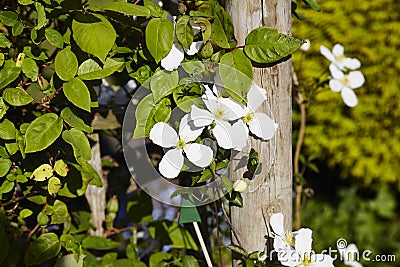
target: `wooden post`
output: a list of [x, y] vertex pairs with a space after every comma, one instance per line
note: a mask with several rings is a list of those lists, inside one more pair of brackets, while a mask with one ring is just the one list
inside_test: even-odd
[[[254, 68], [254, 82], [267, 91], [267, 104], [260, 108], [272, 116], [278, 126], [274, 139], [268, 142], [262, 142], [251, 138], [250, 144], [259, 154], [262, 165], [262, 172], [250, 182], [250, 190], [242, 194], [243, 198], [244, 208], [231, 207], [231, 214], [232, 225], [237, 234], [243, 248], [251, 252], [264, 250], [266, 241], [265, 236], [267, 232], [265, 222], [269, 222], [269, 216], [276, 212], [282, 212], [284, 216], [286, 229], [291, 229], [292, 209], [292, 112], [292, 63], [290, 59], [271, 67]], [[239, 0], [225, 0], [226, 9], [232, 17], [235, 28], [235, 35], [238, 41], [238, 45], [243, 45], [245, 38], [249, 32], [255, 28], [262, 26], [272, 27], [285, 34], [291, 34], [291, 0], [251, 0], [247, 1]], [[234, 180], [239, 179], [243, 174], [236, 171], [230, 171]], [[233, 236], [232, 241], [238, 244]], [[235, 169], [234, 165], [231, 170]]]

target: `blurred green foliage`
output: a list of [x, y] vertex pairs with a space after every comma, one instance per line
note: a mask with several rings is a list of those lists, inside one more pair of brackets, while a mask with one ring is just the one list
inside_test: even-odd
[[[327, 162], [331, 168], [339, 167], [342, 171], [340, 176], [360, 178], [367, 186], [383, 182], [400, 186], [400, 96], [398, 88], [399, 84], [400, 62], [397, 56], [400, 45], [400, 2], [396, 0], [372, 1], [363, 1], [353, 0], [343, 1], [319, 0], [322, 12], [316, 12], [311, 9], [298, 8], [297, 13], [302, 20], [293, 19], [293, 34], [299, 38], [312, 40], [309, 52], [296, 52], [293, 57], [294, 67], [300, 82], [300, 86], [309, 98], [305, 146], [305, 154], [319, 154], [321, 159]], [[337, 42], [345, 47], [345, 56], [358, 58], [362, 64], [361, 69], [367, 81], [361, 88], [355, 90], [359, 100], [359, 105], [352, 109], [345, 106], [339, 93], [332, 92], [327, 83], [330, 62], [319, 53], [319, 46], [323, 45], [331, 49]], [[299, 121], [298, 114], [294, 114], [295, 125]]]

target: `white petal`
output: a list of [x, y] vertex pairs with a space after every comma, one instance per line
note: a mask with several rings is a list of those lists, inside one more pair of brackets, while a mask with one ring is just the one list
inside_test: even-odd
[[242, 120], [239, 120], [233, 124], [232, 127], [232, 132], [231, 137], [233, 144], [233, 149], [240, 151], [244, 151], [242, 150], [247, 146], [247, 142], [249, 134], [249, 132], [248, 128]]
[[197, 106], [193, 105], [192, 104], [192, 109], [190, 115], [190, 119], [196, 127], [203, 127], [209, 125], [214, 121], [214, 117], [213, 114], [206, 110], [198, 108]]
[[329, 85], [332, 91], [336, 92], [340, 92], [344, 86], [342, 82], [336, 79], [332, 79], [329, 81]]
[[344, 77], [344, 73], [334, 64], [330, 64], [329, 69], [331, 73], [332, 77], [338, 80], [343, 81]]
[[183, 165], [184, 159], [182, 152], [182, 150], [178, 149], [174, 149], [170, 150], [164, 155], [159, 164], [159, 170], [162, 175], [167, 178], [174, 178], [178, 176], [180, 172]]
[[348, 245], [345, 250], [347, 254], [348, 252], [353, 253], [355, 254], [359, 252], [357, 246], [353, 243], [352, 243]]
[[286, 244], [280, 236], [275, 236], [274, 238], [273, 247], [274, 245], [274, 250], [277, 251], [282, 248], [286, 246]]
[[357, 88], [361, 87], [364, 83], [365, 82], [365, 78], [361, 71], [351, 71], [348, 75], [349, 84], [348, 84], [350, 88], [354, 89]]
[[202, 41], [198, 41], [196, 42], [192, 42], [192, 43], [189, 48], [190, 49], [186, 50], [186, 54], [190, 55], [191, 56], [197, 54], [200, 49], [203, 43]]
[[332, 50], [332, 52], [335, 57], [342, 56], [344, 55], [344, 48], [343, 46], [339, 44], [335, 44]]
[[168, 55], [161, 60], [161, 65], [164, 69], [168, 71], [172, 71], [178, 68], [184, 58], [184, 52], [183, 47], [179, 44], [177, 44], [173, 43], [173, 45]]
[[201, 28], [196, 22], [195, 24], [192, 20], [189, 22], [192, 27], [194, 35], [194, 36], [197, 35], [198, 32], [200, 32]]
[[332, 257], [328, 255], [322, 254], [314, 254], [312, 257], [314, 262], [315, 262], [313, 266], [318, 267], [334, 267], [333, 262], [334, 261]]
[[149, 135], [151, 141], [156, 144], [165, 148], [168, 148], [176, 146], [178, 141], [178, 136], [175, 130], [170, 126], [166, 123], [162, 122], [157, 122], [152, 128]]
[[270, 219], [270, 224], [273, 231], [276, 234], [282, 238], [283, 238], [284, 234], [284, 229], [283, 220], [284, 218], [282, 213], [275, 213], [277, 214], [273, 214]]
[[354, 107], [358, 104], [358, 100], [356, 95], [353, 90], [345, 86], [344, 86], [341, 92], [341, 95], [343, 100], [346, 105], [350, 107]]
[[218, 108], [223, 110], [224, 114], [222, 119], [230, 121], [235, 120], [241, 117], [245, 116], [245, 107], [241, 104], [238, 103], [234, 101], [229, 98], [219, 98], [218, 101]]
[[341, 62], [343, 66], [349, 69], [353, 70], [361, 67], [361, 63], [358, 59], [352, 58], [346, 58]]
[[332, 62], [333, 61], [335, 61], [335, 57], [334, 56], [328, 48], [322, 45], [320, 47], [320, 53], [325, 57]]
[[298, 233], [295, 239], [295, 247], [296, 251], [300, 254], [303, 259], [307, 254], [310, 255], [312, 247], [312, 230], [311, 230], [307, 228], [303, 228], [298, 231]]
[[345, 264], [352, 267], [363, 267], [363, 265], [356, 261], [344, 261]]
[[212, 91], [208, 86], [205, 86], [206, 90], [204, 95], [202, 97], [203, 101], [205, 104], [207, 108], [210, 112], [214, 113], [217, 108], [217, 98]]
[[190, 161], [197, 166], [204, 168], [205, 167], [209, 166], [213, 158], [213, 152], [211, 148], [201, 144], [193, 143], [185, 146], [184, 149], [186, 155], [189, 160]]
[[251, 132], [258, 137], [264, 140], [269, 140], [274, 136], [277, 126], [276, 124], [269, 116], [264, 113], [255, 113], [254, 116], [253, 120], [252, 120], [248, 123], [250, 131]]
[[181, 120], [180, 122], [179, 131], [179, 137], [186, 142], [190, 142], [196, 140], [196, 139], [202, 132], [204, 128], [205, 127], [197, 127], [194, 125], [194, 121], [191, 117], [190, 114], [186, 114]]
[[247, 100], [248, 102], [247, 107], [249, 107], [253, 112], [257, 109], [258, 109], [261, 104], [267, 99], [266, 94], [266, 90], [265, 90], [262, 88], [253, 83], [249, 90], [249, 91], [247, 94]]
[[229, 149], [233, 148], [233, 142], [231, 134], [232, 132], [232, 126], [228, 122], [220, 120], [217, 120], [215, 126], [212, 130], [213, 135], [216, 139], [219, 146], [225, 149]]

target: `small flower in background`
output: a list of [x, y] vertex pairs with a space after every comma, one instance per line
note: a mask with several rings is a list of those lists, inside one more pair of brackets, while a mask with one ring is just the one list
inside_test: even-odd
[[179, 129], [179, 134], [170, 126], [167, 123], [161, 122], [156, 123], [152, 128], [150, 132], [150, 139], [156, 144], [165, 148], [173, 148], [166, 152], [159, 164], [159, 170], [162, 175], [167, 178], [174, 178], [178, 176], [184, 164], [184, 157], [183, 152], [184, 152], [188, 160], [197, 166], [204, 168], [210, 164], [213, 158], [213, 152], [211, 148], [202, 144], [192, 143], [202, 132], [204, 127], [195, 127], [192, 121], [189, 120], [189, 113], [181, 119]]
[[234, 182], [233, 186], [233, 190], [237, 192], [242, 193], [246, 191], [248, 187], [248, 185], [245, 181], [241, 180], [238, 180]]
[[306, 39], [305, 42], [300, 48], [301, 51], [306, 52], [310, 49], [310, 46], [311, 44], [309, 39]]
[[342, 248], [338, 246], [338, 249], [341, 256], [341, 259], [343, 259], [344, 263], [345, 264], [352, 267], [363, 267], [361, 266], [363, 265], [358, 262], [359, 258], [359, 252], [357, 246], [354, 244], [352, 243], [347, 246], [348, 247]]
[[324, 56], [340, 69], [342, 70], [349, 69], [353, 70], [358, 68], [362, 65], [361, 64], [359, 60], [354, 58], [346, 58], [344, 55], [344, 48], [343, 46], [339, 44], [335, 44], [331, 52], [329, 49], [322, 45], [320, 47], [320, 51], [323, 56]]
[[332, 77], [333, 78], [329, 81], [329, 85], [332, 91], [336, 92], [340, 92], [343, 100], [346, 105], [350, 107], [355, 107], [358, 103], [357, 97], [353, 90], [360, 87], [365, 83], [365, 79], [361, 71], [351, 71], [347, 74], [343, 73], [336, 65], [331, 64], [329, 67]]

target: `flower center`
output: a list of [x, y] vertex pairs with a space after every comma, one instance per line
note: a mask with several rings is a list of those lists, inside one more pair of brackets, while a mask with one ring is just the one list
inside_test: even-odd
[[180, 139], [179, 138], [177, 145], [177, 146], [179, 149], [183, 149], [186, 145], [186, 142], [184, 140]]
[[347, 86], [348, 85], [350, 81], [349, 80], [348, 75], [344, 75], [343, 82], [342, 83]]
[[221, 119], [223, 116], [224, 118], [225, 112], [223, 109], [219, 108], [215, 111], [214, 116], [216, 119]]
[[252, 121], [254, 117], [253, 117], [252, 113], [249, 112], [249, 113], [242, 118], [242, 120], [246, 123], [248, 123]]
[[336, 57], [336, 59], [338, 62], [342, 62], [345, 58], [345, 56], [344, 55], [340, 55]]
[[294, 245], [295, 243], [295, 238], [292, 232], [288, 231], [286, 231], [284, 235], [284, 240], [286, 244], [290, 245]]
[[311, 257], [308, 253], [305, 255], [304, 254], [304, 259], [302, 261], [302, 265], [305, 266], [311, 266], [312, 262]]

